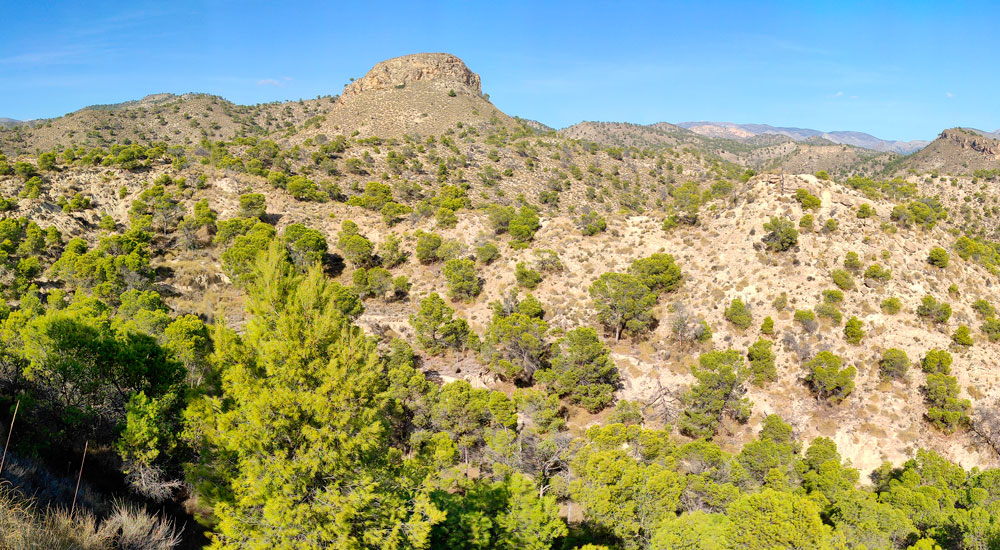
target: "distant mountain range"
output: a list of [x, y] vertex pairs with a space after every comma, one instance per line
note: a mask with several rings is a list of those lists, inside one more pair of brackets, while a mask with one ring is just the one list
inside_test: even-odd
[[893, 152], [903, 154], [913, 153], [928, 145], [930, 141], [920, 140], [906, 141], [884, 140], [863, 132], [845, 131], [824, 132], [819, 130], [789, 127], [778, 127], [762, 124], [739, 124], [724, 122], [696, 121], [675, 123], [676, 125], [705, 136], [746, 141], [756, 136], [767, 134], [782, 135], [797, 141], [824, 139], [833, 143], [851, 145], [882, 152]]
[[968, 130], [993, 139], [1000, 139], [1000, 128], [993, 132], [988, 132], [980, 130], [973, 128], [962, 128]]

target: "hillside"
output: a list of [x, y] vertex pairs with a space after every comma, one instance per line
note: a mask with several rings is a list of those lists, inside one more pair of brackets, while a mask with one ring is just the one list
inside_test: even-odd
[[119, 104], [88, 107], [58, 118], [35, 121], [0, 130], [0, 149], [7, 154], [38, 154], [36, 152], [69, 147], [106, 148], [115, 144], [164, 142], [171, 145], [190, 146], [199, 144], [201, 140], [230, 140], [237, 136], [264, 135], [285, 135], [316, 124], [333, 107], [334, 97], [295, 102], [249, 106], [239, 106], [218, 97], [202, 94], [158, 94], [145, 99]]
[[[822, 283], [846, 251], [853, 250], [863, 258], [892, 257], [888, 267], [903, 273], [925, 264], [923, 256], [933, 246], [954, 240], [940, 229], [930, 233], [912, 230], [887, 237], [873, 221], [854, 220], [853, 212], [866, 198], [858, 192], [803, 176], [789, 179], [783, 195], [758, 177], [721, 194], [698, 226], [665, 233], [658, 229], [665, 211], [670, 212], [670, 188], [690, 179], [706, 187], [718, 178], [734, 178], [738, 172], [720, 172], [716, 162], [692, 152], [691, 143], [710, 150], [712, 141], [675, 127], [587, 123], [559, 132], [573, 141], [538, 137], [506, 115], [474, 113], [492, 107], [480, 96], [479, 77], [450, 57], [420, 55], [412, 65], [404, 58], [385, 62], [347, 88], [319, 123], [283, 138], [306, 153], [287, 157], [282, 146], [269, 164], [316, 179], [317, 194], [291, 195], [245, 169], [264, 141], [231, 144], [220, 162], [229, 168], [205, 170], [196, 162], [142, 171], [67, 166], [45, 176], [46, 185], [40, 198], [19, 201], [16, 214], [96, 245], [101, 214], [110, 214], [120, 228], [129, 225], [131, 205], [159, 174], [205, 181], [203, 189], [189, 189], [180, 196], [179, 212], [191, 211], [195, 202], [205, 199], [222, 219], [238, 215], [240, 194], [263, 193], [279, 232], [296, 222], [320, 231], [334, 252], [341, 221], [352, 218], [375, 243], [396, 232], [413, 247], [412, 234], [441, 225], [422, 204], [433, 204], [450, 180], [462, 184], [472, 206], [540, 201], [542, 225], [535, 242], [559, 252], [567, 269], [547, 279], [534, 294], [552, 307], [548, 323], [565, 331], [594, 317], [586, 293], [564, 294], [555, 289], [587, 289], [599, 273], [625, 267], [631, 260], [660, 251], [671, 252], [686, 271], [684, 291], [671, 299], [710, 323], [727, 346], [748, 347], [747, 336], [726, 330], [719, 306], [739, 296], [759, 315], [787, 321], [789, 315], [769, 309], [776, 296], [785, 291], [793, 304], [809, 305], [829, 283]], [[179, 250], [177, 236], [161, 243], [152, 266], [170, 275], [157, 283], [168, 303], [179, 313], [193, 313], [208, 319], [239, 304], [221, 262], [221, 249]], [[615, 357], [626, 375], [620, 399], [654, 402], [654, 388], [680, 389], [691, 381], [683, 375], [687, 359], [700, 350], [672, 341], [669, 306], [654, 315], [663, 319], [654, 333], [616, 348]], [[802, 433], [833, 436], [858, 467], [872, 469], [883, 460], [899, 460], [907, 448], [884, 440], [866, 449], [863, 425], [828, 432], [816, 420], [831, 411], [815, 402], [795, 379], [806, 351], [794, 356], [793, 349], [827, 348], [823, 335], [803, 335], [787, 343], [777, 360], [789, 370], [773, 390], [786, 397], [797, 387], [801, 395], [783, 413]], [[161, 96], [115, 106], [89, 108], [51, 122], [54, 129], [84, 123], [96, 115], [136, 121], [135, 129], [162, 116], [168, 123], [158, 135], [182, 146], [197, 136], [177, 132], [187, 110], [198, 108], [229, 125], [216, 130], [220, 135], [241, 133], [231, 113], [242, 111], [210, 96]], [[843, 224], [837, 232], [804, 237], [801, 254], [766, 261], [762, 267], [736, 259], [758, 256], [752, 236], [776, 211], [796, 220], [806, 212], [789, 206], [789, 194], [800, 186], [825, 198], [816, 223], [832, 217]], [[919, 268], [919, 273], [859, 295], [841, 307], [886, 335], [900, 333], [899, 346], [908, 347], [907, 341], [934, 342], [934, 333], [877, 315], [877, 296], [897, 294], [911, 311], [925, 293], [942, 294], [940, 269]], [[382, 333], [413, 337], [406, 323], [414, 302], [431, 292], [448, 293], [438, 268], [414, 264], [399, 269], [413, 283], [413, 301], [372, 306], [358, 322]], [[757, 144], [758, 157], [790, 171], [829, 169], [860, 161], [855, 147], [788, 142]], [[488, 329], [489, 305], [517, 283], [511, 278], [517, 261], [533, 262], [531, 248], [484, 268], [485, 290], [473, 305], [457, 308], [478, 333]], [[411, 211], [388, 228], [382, 215], [342, 202], [365, 191], [373, 178], [386, 180], [394, 199]], [[918, 433], [922, 405], [913, 385], [899, 387], [883, 413], [898, 419], [897, 430]], [[491, 235], [484, 216], [470, 214], [439, 233], [470, 253]], [[591, 238], [574, 237], [574, 213], [594, 209], [608, 216], [610, 231]], [[973, 296], [987, 275], [971, 263], [948, 276]], [[90, 199], [90, 208], [67, 215], [50, 205], [77, 192]], [[357, 138], [341, 142], [343, 150], [330, 154], [317, 136], [357, 128]], [[424, 126], [403, 114], [426, 108], [441, 115]], [[761, 411], [775, 412], [780, 401], [764, 393], [753, 396]], [[858, 365], [869, 363], [875, 351], [865, 346], [844, 359]], [[918, 444], [948, 453], [949, 444], [923, 432]], [[4, 196], [17, 196], [21, 179], [9, 176], [2, 187]], [[962, 385], [989, 386], [974, 371], [962, 372]], [[590, 141], [615, 141], [623, 152], [588, 148]], [[893, 202], [873, 203], [881, 218], [888, 220]], [[955, 454], [950, 457], [971, 465], [989, 457]], [[879, 391], [874, 377], [857, 390], [859, 394]], [[796, 278], [784, 277], [787, 261], [799, 266]], [[871, 409], [868, 424], [885, 426], [890, 416], [880, 420]], [[301, 105], [300, 119], [323, 102]], [[847, 406], [842, 417], [858, 419], [858, 411]], [[956, 308], [956, 318], [967, 321], [974, 315]], [[629, 152], [639, 146], [667, 153]], [[443, 132], [435, 142], [423, 129]], [[839, 235], [852, 235], [852, 244], [840, 243]], [[733, 433], [735, 443], [753, 432]], [[709, 242], [715, 254], [698, 253]], [[489, 374], [479, 383], [500, 383]], [[339, 280], [351, 285], [349, 269]], [[986, 359], [970, 356], [970, 366]], [[455, 109], [431, 108], [439, 102]], [[671, 358], [665, 371], [659, 360]]]
[[[996, 169], [997, 142], [981, 134], [952, 129], [909, 157], [832, 141], [835, 133], [792, 136], [770, 132], [707, 136], [675, 125], [584, 122], [558, 131], [501, 113], [482, 92], [481, 77], [451, 54], [416, 54], [383, 61], [334, 97], [244, 107], [207, 94], [160, 94], [125, 103], [88, 107], [58, 118], [0, 129], [0, 345], [0, 426], [11, 424], [13, 407], [21, 407], [0, 510], [30, 510], [17, 516], [26, 534], [56, 522], [113, 548], [124, 516], [169, 539], [169, 525], [199, 525], [181, 536], [192, 548], [207, 543], [202, 528], [230, 547], [374, 547], [461, 548], [474, 538], [478, 547], [667, 549], [722, 529], [734, 539], [747, 513], [768, 524], [770, 501], [793, 503], [824, 548], [903, 549], [920, 538], [975, 531], [964, 522], [997, 512], [992, 468], [1000, 466], [1000, 385], [994, 366], [1000, 359], [996, 288], [1000, 279], [1000, 196]], [[88, 516], [61, 515], [76, 467], [85, 451], [84, 500]], [[909, 497], [933, 486], [942, 510], [913, 512]], [[894, 527], [871, 526], [891, 514]]]
[[924, 149], [900, 161], [899, 168], [923, 173], [934, 172], [954, 175], [963, 174], [971, 174], [978, 170], [1000, 170], [1000, 138], [982, 132], [958, 128], [953, 128], [944, 131]]

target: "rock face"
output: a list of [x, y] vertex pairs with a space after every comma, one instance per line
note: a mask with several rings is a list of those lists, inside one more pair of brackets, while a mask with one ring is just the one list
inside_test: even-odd
[[968, 149], [992, 157], [1000, 156], [1000, 142], [994, 139], [976, 134], [976, 133], [959, 129], [949, 129], [944, 131], [940, 134], [940, 138], [948, 140], [956, 144], [962, 149]]
[[480, 76], [469, 69], [459, 57], [445, 53], [421, 53], [394, 58], [378, 63], [362, 78], [353, 82], [343, 90], [342, 98], [370, 91], [403, 88], [408, 84], [420, 81], [437, 81], [466, 87], [481, 95], [481, 85]]

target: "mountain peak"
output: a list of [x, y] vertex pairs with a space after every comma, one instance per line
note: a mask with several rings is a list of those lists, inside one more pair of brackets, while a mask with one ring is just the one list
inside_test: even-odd
[[460, 58], [451, 54], [443, 53], [419, 53], [389, 59], [376, 64], [366, 75], [347, 86], [342, 95], [345, 97], [370, 91], [404, 87], [408, 84], [419, 81], [437, 81], [469, 88], [477, 94], [481, 94], [481, 83], [480, 76], [470, 70]]

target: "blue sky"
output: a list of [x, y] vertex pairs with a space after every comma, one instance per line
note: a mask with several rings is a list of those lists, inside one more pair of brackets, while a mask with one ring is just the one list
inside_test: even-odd
[[945, 127], [970, 126], [992, 131], [1000, 128], [999, 76], [995, 34], [1000, 25], [1000, 7], [988, 3], [882, 2], [512, 2], [346, 2], [37, 2], [0, 0], [0, 10], [7, 22], [0, 37], [0, 116], [22, 119], [57, 116], [90, 104], [119, 102], [158, 92], [209, 92], [242, 104], [337, 94], [350, 77], [359, 77], [381, 59], [417, 52], [446, 51], [457, 55], [482, 76], [484, 91], [503, 111], [561, 128], [585, 119], [637, 122], [712, 120], [867, 132], [886, 139], [931, 139]]

